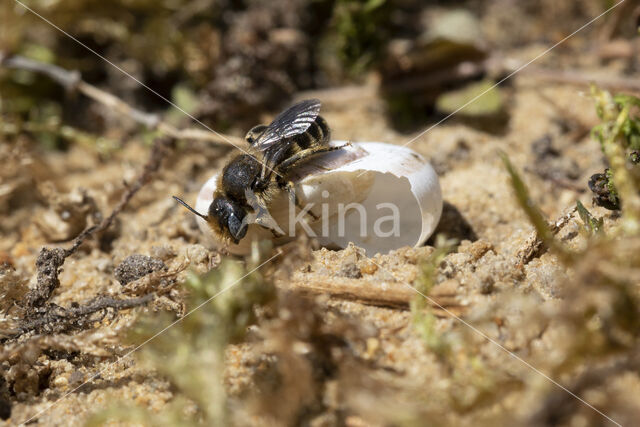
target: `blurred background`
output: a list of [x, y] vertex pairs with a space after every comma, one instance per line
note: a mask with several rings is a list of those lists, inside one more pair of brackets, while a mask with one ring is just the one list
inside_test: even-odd
[[[89, 0], [24, 0], [26, 4], [114, 64], [218, 131], [241, 130], [254, 124], [260, 112], [281, 110], [300, 91], [367, 84], [384, 97], [391, 125], [402, 131], [414, 130], [449, 113], [539, 53], [541, 49], [552, 45], [615, 3], [608, 0], [555, 1], [551, 0], [439, 1], [389, 0], [276, 0], [272, 1], [178, 0], [116, 0], [108, 2]], [[87, 82], [104, 88], [145, 111], [166, 112], [175, 123], [189, 120], [157, 96], [15, 2], [6, 0], [1, 6], [0, 52], [25, 56], [80, 72]], [[0, 75], [3, 120], [28, 120], [34, 124], [60, 121], [94, 133], [102, 133], [109, 125], [88, 100], [67, 93], [56, 83], [28, 71], [3, 71]], [[540, 61], [556, 70], [597, 67], [607, 62], [616, 73], [629, 74], [638, 70], [636, 30], [633, 17], [638, 17], [637, 3], [631, 0], [569, 40]], [[494, 120], [485, 126], [504, 125], [503, 98], [492, 90], [464, 113]], [[39, 135], [58, 148], [69, 141], [52, 133]], [[344, 102], [359, 95], [345, 92]]]

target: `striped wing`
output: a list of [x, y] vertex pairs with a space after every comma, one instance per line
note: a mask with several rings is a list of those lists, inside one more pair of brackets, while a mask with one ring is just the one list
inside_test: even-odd
[[273, 146], [279, 142], [303, 133], [308, 129], [318, 116], [321, 104], [319, 100], [315, 99], [311, 99], [302, 101], [292, 106], [278, 115], [252, 145], [255, 148], [260, 151], [264, 151]]

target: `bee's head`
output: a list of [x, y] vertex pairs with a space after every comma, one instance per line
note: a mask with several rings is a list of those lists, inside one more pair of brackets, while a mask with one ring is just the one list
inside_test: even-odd
[[265, 130], [268, 126], [261, 124], [255, 126], [246, 133], [245, 140], [252, 146], [255, 142]]
[[222, 196], [214, 198], [209, 208], [208, 216], [207, 220], [210, 224], [215, 221], [220, 228], [223, 235], [232, 239], [237, 244], [246, 234], [248, 228], [248, 224], [242, 222], [247, 213], [245, 209], [240, 204]]
[[177, 197], [173, 196], [177, 201], [194, 214], [202, 218], [207, 222], [214, 232], [220, 234], [223, 239], [232, 241], [237, 244], [246, 234], [248, 228], [248, 224], [242, 222], [247, 213], [242, 205], [223, 196], [215, 197], [209, 207], [208, 215], [204, 215], [198, 212], [186, 203]]

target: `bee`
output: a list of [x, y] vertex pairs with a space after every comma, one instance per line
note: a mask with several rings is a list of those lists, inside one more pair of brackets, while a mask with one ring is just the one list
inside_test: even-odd
[[261, 213], [267, 212], [272, 200], [284, 190], [289, 194], [298, 207], [300, 207], [293, 191], [293, 183], [287, 178], [294, 168], [317, 154], [339, 149], [345, 146], [330, 146], [330, 129], [325, 119], [319, 115], [321, 104], [318, 99], [309, 99], [295, 104], [282, 112], [268, 125], [259, 124], [247, 132], [245, 139], [250, 148], [244, 153], [236, 154], [226, 163], [218, 177], [217, 187], [206, 215], [200, 213], [176, 196], [173, 197], [191, 212], [205, 220], [214, 233], [223, 242], [237, 244], [247, 233], [249, 219], [266, 228], [270, 228], [275, 235], [274, 229], [261, 222]]

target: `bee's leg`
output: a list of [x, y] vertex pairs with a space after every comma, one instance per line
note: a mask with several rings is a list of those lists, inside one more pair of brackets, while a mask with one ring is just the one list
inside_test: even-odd
[[[298, 209], [303, 210], [304, 210], [304, 208], [300, 203], [295, 193], [294, 185], [293, 182], [289, 181], [285, 184], [284, 185], [284, 189], [286, 190]], [[310, 209], [306, 213], [315, 221], [319, 219], [318, 215], [317, 217]]]
[[291, 169], [301, 162], [315, 155], [340, 149], [352, 145], [348, 142], [340, 146], [325, 146], [315, 147], [303, 150], [299, 152], [288, 158], [279, 164], [277, 169], [280, 174], [285, 175]]

